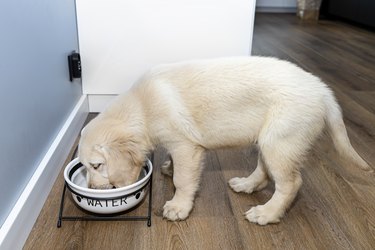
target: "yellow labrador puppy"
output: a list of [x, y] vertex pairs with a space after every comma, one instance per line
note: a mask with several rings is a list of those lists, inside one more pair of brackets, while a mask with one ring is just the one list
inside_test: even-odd
[[87, 167], [89, 183], [92, 188], [103, 188], [120, 187], [136, 182], [146, 156], [159, 143], [170, 152], [174, 167], [173, 180], [176, 190], [173, 198], [164, 205], [163, 216], [172, 221], [186, 219], [193, 207], [194, 197], [199, 185], [202, 168], [200, 163], [205, 150], [223, 147], [241, 146], [257, 143], [260, 151], [257, 168], [248, 178], [232, 178], [228, 183], [234, 191], [250, 193], [260, 190], [265, 187], [270, 179], [275, 182], [275, 191], [272, 197], [266, 204], [253, 207], [246, 214], [247, 220], [262, 225], [278, 222], [295, 197], [302, 183], [300, 173], [301, 161], [323, 129], [327, 125], [335, 146], [340, 154], [364, 170], [371, 170], [367, 163], [358, 155], [349, 142], [341, 111], [332, 92], [321, 80], [291, 63], [273, 58], [253, 57], [240, 57], [193, 61], [157, 66], [148, 73], [128, 92], [122, 95], [104, 112], [87, 125], [82, 134], [79, 149], [79, 160]]

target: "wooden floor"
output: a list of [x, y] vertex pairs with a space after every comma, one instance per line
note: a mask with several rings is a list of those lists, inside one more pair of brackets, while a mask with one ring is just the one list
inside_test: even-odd
[[[144, 222], [64, 222], [60, 230], [56, 227], [59, 205], [63, 184], [63, 178], [60, 174], [38, 219], [23, 249], [375, 249], [375, 175], [366, 174], [341, 160], [336, 153], [328, 136], [323, 136], [316, 144], [310, 155], [304, 164], [303, 177], [304, 183], [292, 207], [283, 220], [277, 225], [260, 226], [250, 223], [244, 219], [243, 213], [255, 205], [265, 203], [273, 194], [273, 186], [269, 185], [265, 190], [250, 195], [233, 193], [226, 183], [231, 177], [248, 175], [256, 167], [256, 152], [254, 148], [211, 151], [207, 154], [201, 187], [195, 202], [195, 206], [188, 220], [180, 222], [168, 222], [162, 218], [162, 206], [173, 196], [173, 187], [171, 179], [161, 175], [159, 167], [166, 155], [162, 149], [157, 149], [153, 182], [152, 225], [149, 229]], [[375, 168], [375, 34], [349, 25], [327, 21], [321, 21], [317, 24], [302, 24], [294, 15], [284, 14], [256, 14], [253, 54], [280, 57], [296, 63], [305, 69], [321, 77], [334, 90], [343, 109], [348, 132], [353, 145], [364, 158]], [[65, 207], [66, 214], [76, 215], [82, 213], [68, 200]], [[147, 200], [145, 203], [131, 214], [142, 214], [146, 212]]]

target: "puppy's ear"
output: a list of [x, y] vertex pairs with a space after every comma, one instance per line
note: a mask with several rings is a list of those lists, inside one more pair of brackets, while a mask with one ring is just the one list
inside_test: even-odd
[[96, 151], [106, 159], [107, 159], [110, 152], [110, 148], [109, 150], [108, 146], [100, 145], [96, 144], [98, 145], [94, 145], [94, 150]]
[[131, 162], [128, 163], [138, 167], [143, 166], [146, 157], [147, 151], [146, 147], [147, 143], [145, 141], [144, 135], [139, 131], [135, 128], [131, 127], [127, 127], [124, 130], [124, 124], [117, 125], [112, 126], [110, 133], [108, 136], [111, 140], [109, 140], [108, 144], [103, 146], [108, 146], [108, 153], [112, 155], [115, 154], [119, 157], [123, 156], [123, 157], [127, 156]]
[[141, 149], [140, 150], [140, 145], [135, 142], [131, 140], [129, 140], [124, 143], [123, 144], [121, 148], [122, 153], [128, 153], [130, 156], [134, 166], [138, 166], [139, 167], [143, 166], [143, 164], [145, 160], [145, 156]]
[[99, 152], [104, 153], [106, 152], [105, 147], [102, 145], [98, 145], [97, 143], [95, 146], [94, 144], [94, 149]]
[[138, 166], [143, 164], [143, 158], [142, 154], [138, 148], [139, 144], [134, 141], [131, 137], [127, 137], [123, 136], [121, 137], [116, 139], [116, 141], [112, 142], [109, 146], [109, 150], [111, 154], [116, 154], [124, 156], [128, 155], [131, 161], [132, 165]]

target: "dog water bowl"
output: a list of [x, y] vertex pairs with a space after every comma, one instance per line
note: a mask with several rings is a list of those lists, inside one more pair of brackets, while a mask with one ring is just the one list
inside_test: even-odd
[[146, 191], [146, 185], [149, 183], [152, 172], [152, 164], [148, 159], [140, 174], [138, 181], [130, 185], [124, 187], [112, 189], [90, 189], [87, 184], [86, 177], [86, 169], [79, 161], [77, 157], [67, 165], [64, 172], [64, 178], [76, 204], [85, 210], [95, 213], [102, 214], [110, 214], [122, 212], [131, 208], [132, 208], [141, 202], [145, 195]]

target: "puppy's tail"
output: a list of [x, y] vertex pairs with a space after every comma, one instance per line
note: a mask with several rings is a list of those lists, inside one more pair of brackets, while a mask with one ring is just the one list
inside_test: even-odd
[[341, 108], [339, 106], [332, 92], [325, 96], [324, 100], [327, 112], [326, 119], [326, 124], [327, 122], [329, 132], [334, 143], [336, 149], [342, 157], [359, 166], [362, 170], [369, 171], [373, 172], [372, 168], [362, 159], [352, 146], [348, 137], [346, 128], [344, 124]]

